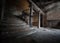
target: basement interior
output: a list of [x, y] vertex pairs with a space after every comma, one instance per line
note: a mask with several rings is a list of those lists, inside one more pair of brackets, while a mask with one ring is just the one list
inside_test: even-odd
[[1, 30], [0, 38], [2, 42], [3, 43], [60, 43], [60, 0], [0, 0], [0, 32]]

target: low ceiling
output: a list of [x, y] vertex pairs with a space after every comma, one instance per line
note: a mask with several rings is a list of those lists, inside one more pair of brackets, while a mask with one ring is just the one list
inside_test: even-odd
[[40, 8], [44, 8], [46, 6], [51, 4], [52, 3], [59, 2], [60, 0], [32, 0], [33, 2], [37, 4]]
[[60, 20], [60, 1], [58, 0], [33, 0], [34, 3], [44, 11], [47, 15], [47, 20]]

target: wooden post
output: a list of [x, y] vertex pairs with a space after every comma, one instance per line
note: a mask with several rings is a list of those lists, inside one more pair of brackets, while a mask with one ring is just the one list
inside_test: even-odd
[[30, 11], [29, 20], [29, 24], [31, 28], [32, 26], [32, 20], [33, 10], [33, 6], [31, 2], [30, 4]]
[[40, 28], [40, 10], [38, 13], [38, 28]]

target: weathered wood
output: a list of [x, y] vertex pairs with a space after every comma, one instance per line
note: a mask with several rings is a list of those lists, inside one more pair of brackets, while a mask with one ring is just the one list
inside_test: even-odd
[[38, 22], [39, 20], [38, 26], [40, 29], [40, 15], [41, 13], [39, 11], [38, 18]]
[[37, 11], [38, 12], [39, 11], [44, 15], [46, 14], [36, 5], [33, 1], [29, 0], [33, 5], [33, 9]]
[[29, 24], [31, 28], [32, 26], [32, 20], [33, 10], [33, 6], [31, 2], [30, 4], [30, 11], [29, 20]]
[[[33, 8], [34, 10], [38, 12], [38, 25], [39, 29], [41, 25], [42, 27], [47, 25], [47, 17], [45, 13], [40, 9], [42, 8], [39, 8], [32, 0], [28, 0], [30, 1], [31, 4], [32, 2]], [[42, 15], [44, 17], [41, 17], [41, 13]], [[41, 21], [41, 19], [42, 19], [42, 20]]]

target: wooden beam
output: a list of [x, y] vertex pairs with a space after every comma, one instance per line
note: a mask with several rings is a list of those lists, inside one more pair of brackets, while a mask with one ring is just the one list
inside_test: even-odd
[[[31, 2], [33, 6], [33, 9], [39, 13], [38, 16], [39, 14], [38, 19], [38, 24], [39, 22], [38, 27], [40, 28], [42, 22], [42, 25], [42, 26], [47, 25], [47, 17], [45, 13], [40, 9], [42, 8], [40, 8], [31, 0], [29, 0], [30, 4]], [[42, 17], [41, 16], [42, 13]], [[41, 17], [41, 18], [40, 19], [40, 17]], [[42, 21], [41, 20], [42, 18]]]
[[46, 14], [35, 4], [32, 0], [28, 0], [30, 1], [31, 4], [32, 2], [33, 8], [34, 9], [38, 12], [39, 11], [44, 15]]

